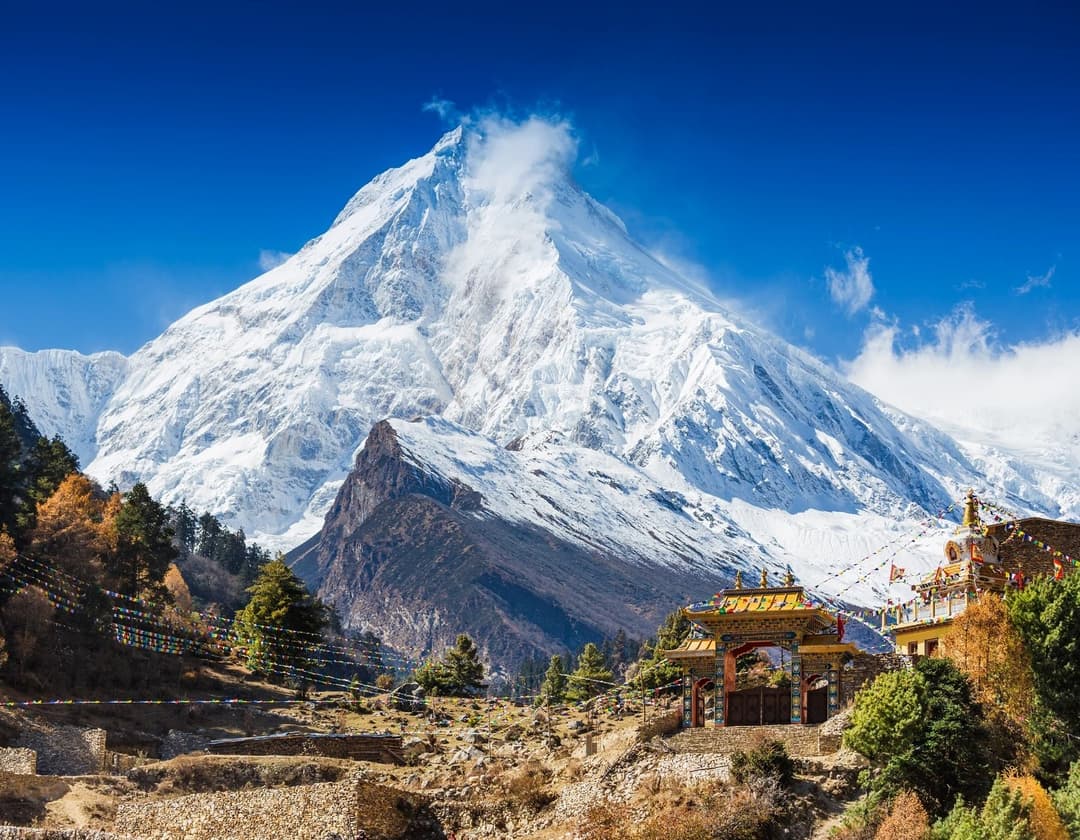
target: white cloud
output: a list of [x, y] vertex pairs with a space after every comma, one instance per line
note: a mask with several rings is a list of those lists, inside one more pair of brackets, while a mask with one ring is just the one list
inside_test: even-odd
[[578, 144], [569, 121], [556, 117], [529, 116], [519, 122], [494, 113], [470, 118], [464, 183], [471, 207], [469, 237], [446, 258], [446, 278], [460, 285], [480, 284], [492, 295], [506, 295], [539, 280], [551, 264], [548, 211], [559, 183], [563, 181], [575, 159]]
[[421, 107], [424, 112], [431, 112], [437, 114], [444, 123], [449, 123], [456, 124], [462, 121], [462, 114], [457, 108], [454, 102], [448, 99], [437, 97], [432, 98]]
[[506, 203], [527, 194], [535, 198], [550, 198], [550, 186], [571, 167], [576, 156], [577, 142], [569, 122], [560, 118], [548, 118], [534, 115], [520, 122], [496, 115], [488, 115], [479, 120], [471, 137], [468, 160], [468, 186], [486, 194], [493, 203]]
[[267, 249], [261, 249], [258, 256], [258, 264], [260, 269], [265, 272], [277, 267], [287, 261], [293, 255], [282, 251]]
[[1025, 295], [1037, 288], [1049, 287], [1056, 270], [1056, 265], [1052, 265], [1043, 275], [1027, 275], [1026, 281], [1020, 286], [1015, 288], [1014, 292], [1019, 295]]
[[846, 270], [838, 270], [830, 266], [825, 269], [825, 277], [832, 300], [845, 309], [849, 316], [853, 315], [865, 308], [873, 296], [874, 287], [869, 267], [869, 258], [865, 256], [861, 248], [857, 246], [845, 252]]
[[1076, 417], [1080, 415], [1080, 390], [1072, 387], [1080, 361], [1080, 333], [1072, 332], [1034, 342], [1002, 346], [991, 323], [979, 318], [969, 303], [932, 326], [932, 334], [924, 337], [914, 332], [914, 345], [904, 347], [905, 335], [896, 324], [875, 324], [867, 330], [859, 356], [843, 366], [848, 377], [873, 394], [903, 410], [954, 431], [974, 430], [1013, 447], [1025, 448], [1041, 442], [1057, 447], [1076, 434]]

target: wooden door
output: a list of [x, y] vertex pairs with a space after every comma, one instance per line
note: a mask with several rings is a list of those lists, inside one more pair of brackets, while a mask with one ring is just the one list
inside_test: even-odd
[[806, 696], [806, 723], [811, 724], [824, 723], [827, 718], [827, 686], [823, 686], [819, 688], [809, 691]]

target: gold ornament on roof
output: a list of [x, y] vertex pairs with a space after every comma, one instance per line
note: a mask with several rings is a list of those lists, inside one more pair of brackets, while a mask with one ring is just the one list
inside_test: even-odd
[[977, 501], [973, 489], [969, 489], [969, 492], [966, 498], [963, 518], [962, 523], [962, 527], [974, 527], [981, 524], [977, 511]]
[[734, 582], [734, 589], [743, 589], [743, 583], [742, 574], [741, 570], [737, 570]]
[[768, 572], [766, 567], [763, 567], [761, 572], [760, 587], [763, 589], [768, 588]]
[[788, 569], [785, 575], [784, 580], [784, 587], [791, 587], [795, 584], [795, 579], [792, 571]]

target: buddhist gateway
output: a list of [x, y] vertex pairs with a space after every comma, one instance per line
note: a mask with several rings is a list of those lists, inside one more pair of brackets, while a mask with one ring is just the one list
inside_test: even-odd
[[[764, 570], [758, 588], [744, 588], [738, 574], [734, 588], [723, 590], [710, 601], [689, 606], [683, 610], [694, 629], [682, 646], [663, 654], [682, 668], [683, 727], [776, 724], [821, 723], [838, 712], [843, 664], [859, 651], [854, 644], [842, 642], [842, 626], [825, 608], [809, 601], [802, 587], [795, 585], [790, 573], [782, 586], [770, 587]], [[766, 646], [779, 649], [788, 666], [789, 685], [736, 690], [736, 662], [740, 656]]]

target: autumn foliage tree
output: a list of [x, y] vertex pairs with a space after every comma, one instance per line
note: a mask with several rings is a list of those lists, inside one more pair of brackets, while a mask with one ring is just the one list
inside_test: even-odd
[[1032, 775], [1011, 775], [1004, 778], [1005, 785], [1014, 791], [1018, 792], [1029, 808], [1029, 823], [1036, 840], [1069, 840], [1069, 833], [1050, 796], [1044, 787]]
[[1026, 727], [1032, 713], [1033, 679], [1028, 650], [1009, 618], [1008, 610], [1001, 596], [985, 593], [954, 620], [952, 629], [942, 642], [942, 652], [970, 681], [974, 698], [982, 708], [995, 740], [995, 752], [1001, 756], [1004, 764], [1024, 760]]
[[90, 480], [82, 474], [73, 473], [62, 480], [51, 496], [37, 503], [34, 529], [30, 533], [28, 551], [32, 556], [48, 559], [68, 573], [86, 580], [96, 579], [102, 571], [101, 559], [107, 547], [102, 525], [104, 502]]

